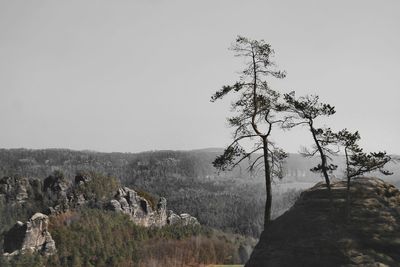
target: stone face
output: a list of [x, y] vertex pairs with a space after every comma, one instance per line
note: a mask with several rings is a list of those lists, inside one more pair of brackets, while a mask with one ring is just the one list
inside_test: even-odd
[[196, 218], [188, 214], [181, 214], [180, 216], [171, 211], [167, 211], [167, 202], [165, 198], [161, 197], [158, 203], [153, 209], [149, 201], [143, 197], [139, 196], [136, 191], [127, 187], [123, 187], [118, 189], [117, 193], [113, 199], [107, 205], [109, 209], [129, 215], [130, 219], [136, 224], [147, 227], [161, 227], [170, 224], [195, 225], [199, 224]]
[[36, 213], [24, 224], [21, 222], [17, 222], [12, 229], [11, 229], [5, 234], [4, 241], [4, 249], [5, 255], [14, 255], [28, 251], [33, 252], [39, 252], [45, 255], [50, 255], [55, 253], [56, 251], [55, 243], [48, 231], [48, 216], [41, 213]]
[[311, 266], [400, 266], [400, 190], [378, 178], [353, 178], [351, 183], [350, 200], [350, 209], [347, 208], [346, 199], [346, 182], [342, 181], [332, 182], [332, 191], [333, 209], [331, 204], [327, 188], [324, 183], [319, 183], [312, 188], [302, 193], [299, 199], [291, 209], [272, 222], [262, 234], [259, 241], [246, 265], [247, 267], [260, 266]]
[[152, 226], [161, 227], [165, 225], [167, 221], [166, 210], [166, 200], [163, 198], [161, 198], [154, 211], [148, 200], [138, 195], [137, 192], [127, 187], [123, 187], [118, 189], [117, 193], [114, 198], [109, 202], [108, 207], [112, 210], [123, 213], [128, 215], [134, 223], [143, 226], [148, 227]]

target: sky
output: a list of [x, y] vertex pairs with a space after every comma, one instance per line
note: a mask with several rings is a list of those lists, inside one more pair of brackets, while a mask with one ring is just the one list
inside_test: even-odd
[[[230, 114], [229, 99], [214, 103], [210, 103], [210, 96], [223, 85], [235, 83], [244, 61], [235, 57], [228, 48], [238, 35], [264, 40], [275, 48], [274, 60], [279, 68], [287, 72], [286, 79], [269, 81], [275, 89], [283, 93], [295, 90], [297, 95], [318, 94], [322, 101], [335, 105], [337, 112], [332, 118], [318, 122], [337, 130], [344, 128], [359, 130], [366, 150], [385, 150], [391, 153], [400, 154], [400, 104], [400, 0], [305, 1], [169, 0], [72, 0], [68, 1], [40, 0], [34, 1], [0, 0], [0, 148], [61, 148], [130, 152], [170, 149], [179, 150], [226, 146], [231, 139], [232, 129], [227, 127], [226, 118]], [[289, 132], [273, 131], [273, 140], [289, 152], [295, 152], [311, 143], [310, 135], [304, 127]]]

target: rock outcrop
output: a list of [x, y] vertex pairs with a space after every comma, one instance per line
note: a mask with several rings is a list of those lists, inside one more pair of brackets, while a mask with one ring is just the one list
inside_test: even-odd
[[127, 187], [119, 188], [114, 198], [107, 205], [110, 210], [123, 213], [129, 215], [130, 219], [136, 224], [147, 227], [161, 227], [168, 224], [195, 225], [200, 224], [196, 218], [188, 214], [177, 215], [172, 211], [167, 211], [167, 202], [165, 198], [161, 197], [156, 205], [149, 200], [141, 196], [134, 190]]
[[92, 177], [88, 174], [81, 173], [75, 176], [74, 183], [70, 183], [63, 177], [62, 173], [56, 172], [43, 180], [43, 182], [38, 179], [30, 179], [22, 177], [5, 177], [0, 180], [0, 201], [5, 204], [18, 208], [22, 205], [29, 204], [30, 206], [38, 208], [37, 212], [42, 212], [48, 215], [54, 215], [83, 206], [88, 206], [96, 208], [103, 208], [105, 203], [106, 208], [129, 215], [132, 221], [139, 225], [147, 227], [153, 226], [160, 227], [170, 224], [191, 225], [199, 224], [196, 218], [186, 213], [179, 215], [167, 210], [167, 201], [164, 197], [159, 198], [158, 202], [153, 199], [146, 198], [146, 194], [139, 195], [136, 191], [127, 187], [122, 187], [118, 189], [113, 199], [98, 201], [93, 194], [86, 195], [81, 189], [88, 185], [92, 181]]
[[49, 206], [50, 210], [60, 212], [64, 211], [70, 208], [71, 190], [70, 191], [71, 186], [69, 182], [65, 179], [61, 173], [56, 173], [47, 177], [43, 182], [43, 192], [44, 198], [46, 202]]
[[61, 213], [74, 208], [88, 204], [90, 200], [92, 205], [95, 201], [86, 196], [78, 189], [91, 181], [91, 177], [88, 175], [84, 175], [80, 174], [75, 177], [75, 183], [72, 183], [65, 179], [61, 173], [56, 172], [43, 180], [35, 178], [17, 177], [4, 177], [0, 179], [0, 201], [4, 204], [18, 208], [22, 205], [29, 206], [36, 206], [38, 212], [42, 212], [48, 215], [53, 214]]
[[31, 252], [39, 252], [44, 255], [53, 255], [56, 251], [55, 243], [50, 234], [48, 230], [48, 216], [41, 213], [35, 213], [25, 224], [19, 221], [5, 234], [4, 239], [4, 256], [11, 256], [28, 251]]
[[5, 201], [5, 203], [18, 204], [22, 204], [28, 201], [28, 199], [41, 199], [41, 185], [40, 180], [36, 179], [30, 179], [23, 177], [7, 177], [0, 178], [0, 193], [1, 201]]
[[[85, 188], [94, 180], [88, 175], [77, 175], [75, 178], [75, 184], [70, 183], [64, 178], [62, 174], [57, 172], [48, 177], [42, 182], [37, 179], [31, 179], [19, 177], [5, 177], [0, 180], [0, 204], [22, 210], [25, 218], [36, 212], [26, 223], [18, 222], [7, 232], [4, 235], [4, 255], [11, 256], [26, 252], [39, 252], [45, 255], [50, 255], [56, 252], [55, 243], [48, 230], [49, 216], [61, 214], [72, 209], [77, 209], [82, 206], [93, 208], [106, 208], [122, 213], [127, 214], [134, 223], [146, 227], [162, 227], [169, 224], [191, 225], [195, 225], [199, 224], [196, 218], [188, 214], [184, 214], [178, 215], [172, 212], [167, 212], [167, 203], [166, 199], [162, 197], [157, 201], [150, 195], [143, 192], [139, 193], [127, 187], [119, 188], [114, 197], [110, 201], [110, 197], [97, 199], [97, 195], [92, 192], [86, 193]], [[45, 215], [39, 212], [47, 213]]]
[[262, 234], [260, 240], [246, 265], [247, 267], [274, 266], [284, 267], [289, 266], [305, 266], [309, 267], [318, 266], [400, 266], [400, 191], [393, 186], [379, 179], [371, 178], [354, 178], [351, 184], [351, 204], [349, 212], [346, 206], [346, 183], [342, 181], [332, 183], [332, 195], [333, 209], [325, 183], [320, 183], [303, 193], [293, 207], [283, 215], [274, 220]]
[[160, 227], [165, 225], [167, 220], [166, 209], [166, 202], [165, 198], [161, 198], [159, 202], [156, 207], [152, 207], [149, 200], [148, 200], [143, 197], [139, 196], [137, 192], [127, 187], [124, 187], [119, 189], [114, 199], [111, 200], [108, 206], [112, 210], [123, 213], [129, 215], [130, 219], [136, 224], [147, 227], [151, 226], [155, 226]]
[[185, 226], [190, 225], [199, 225], [199, 223], [196, 217], [194, 217], [189, 214], [185, 213], [178, 215], [171, 210], [168, 211], [167, 223], [170, 225], [181, 225]]

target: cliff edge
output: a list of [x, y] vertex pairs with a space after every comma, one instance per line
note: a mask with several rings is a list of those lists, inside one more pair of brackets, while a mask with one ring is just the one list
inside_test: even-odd
[[332, 183], [333, 210], [330, 203], [328, 191], [324, 183], [319, 183], [310, 189], [302, 193], [299, 199], [291, 209], [271, 223], [269, 227], [263, 232], [258, 243], [246, 265], [247, 267], [302, 266], [400, 266], [400, 191], [394, 186], [376, 178], [354, 178], [351, 184], [351, 208], [348, 214], [346, 207], [346, 183], [342, 181]]

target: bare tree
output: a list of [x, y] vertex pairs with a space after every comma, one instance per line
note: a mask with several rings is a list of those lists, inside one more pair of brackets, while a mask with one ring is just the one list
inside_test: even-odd
[[[282, 160], [287, 156], [285, 152], [280, 149], [270, 141], [271, 132], [275, 125], [283, 123], [285, 119], [278, 119], [277, 115], [284, 107], [278, 103], [280, 94], [269, 87], [266, 78], [270, 76], [280, 79], [285, 78], [285, 72], [271, 69], [276, 65], [270, 60], [274, 53], [270, 45], [263, 40], [253, 40], [239, 36], [231, 48], [237, 57], [241, 57], [246, 60], [245, 67], [241, 73], [239, 81], [231, 85], [224, 86], [212, 96], [211, 101], [213, 102], [224, 97], [228, 94], [237, 94], [237, 97], [232, 104], [232, 111], [236, 114], [232, 117], [228, 118], [229, 125], [234, 128], [232, 144], [228, 145], [223, 154], [217, 157], [213, 163], [214, 166], [220, 170], [232, 169], [240, 164], [243, 160], [248, 159], [251, 161], [249, 169], [252, 171], [257, 171], [261, 169], [264, 171], [266, 187], [266, 199], [264, 224], [264, 228], [268, 225], [271, 219], [271, 210], [272, 200], [271, 183], [273, 176], [279, 176], [281, 168]], [[251, 150], [247, 152], [242, 143], [246, 140], [251, 142], [253, 146]], [[257, 157], [253, 160], [252, 155]]]

